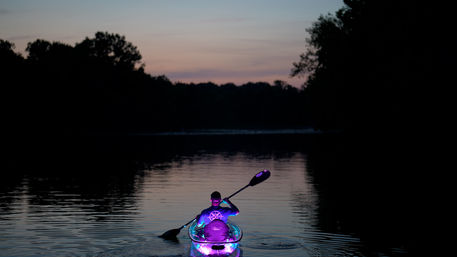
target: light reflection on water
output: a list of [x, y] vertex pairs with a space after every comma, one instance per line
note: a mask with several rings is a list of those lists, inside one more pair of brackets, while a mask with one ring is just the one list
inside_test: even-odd
[[240, 244], [243, 256], [366, 256], [366, 247], [356, 235], [323, 231], [319, 221], [319, 194], [307, 168], [308, 153], [302, 151], [282, 152], [272, 151], [254, 155], [243, 151], [225, 151], [201, 151], [176, 155], [164, 161], [143, 161], [139, 170], [122, 174], [95, 175], [91, 174], [52, 175], [46, 176], [27, 173], [14, 178], [0, 192], [0, 256], [7, 256], [178, 256], [189, 256], [189, 241], [186, 230], [181, 231], [178, 243], [165, 241], [156, 237], [169, 229], [179, 227], [194, 217], [203, 209], [209, 207], [209, 194], [215, 190], [220, 191], [223, 196], [227, 196], [246, 185], [257, 172], [264, 169], [270, 169], [273, 175], [266, 181], [254, 187], [250, 187], [231, 199], [241, 211], [240, 215], [230, 218], [244, 230], [244, 237]]

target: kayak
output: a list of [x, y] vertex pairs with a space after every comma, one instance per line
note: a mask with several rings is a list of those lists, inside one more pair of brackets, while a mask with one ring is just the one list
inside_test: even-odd
[[221, 237], [218, 235], [208, 235], [208, 230], [202, 227], [198, 227], [196, 220], [190, 224], [188, 231], [189, 236], [192, 242], [191, 252], [195, 252], [191, 256], [239, 256], [240, 252], [239, 246], [239, 242], [243, 236], [242, 231], [239, 226], [230, 221], [225, 223], [228, 230], [224, 232], [225, 236]]

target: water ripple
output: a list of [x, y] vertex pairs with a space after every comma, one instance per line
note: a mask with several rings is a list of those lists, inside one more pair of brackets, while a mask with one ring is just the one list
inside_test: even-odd
[[263, 237], [257, 237], [249, 238], [248, 242], [246, 243], [242, 243], [243, 247], [255, 249], [268, 250], [287, 250], [301, 248], [303, 247], [302, 243], [296, 239], [288, 237], [270, 236], [267, 236]]
[[[231, 220], [241, 226], [244, 232], [244, 237], [240, 244], [244, 255], [249, 257], [278, 256], [296, 257], [308, 256], [380, 256], [384, 253], [366, 251], [367, 246], [357, 237], [346, 234], [335, 234], [324, 230], [327, 221], [319, 208], [321, 197], [307, 172], [306, 155], [300, 152], [280, 152], [273, 150], [255, 148], [251, 153], [227, 150], [217, 153], [204, 149], [196, 153], [174, 154], [164, 160], [154, 160], [154, 153], [147, 153], [141, 170], [119, 174], [103, 173], [94, 181], [92, 176], [85, 177], [78, 174], [68, 174], [61, 176], [26, 176], [21, 180], [12, 182], [10, 188], [0, 188], [0, 256], [181, 256], [188, 256], [190, 242], [183, 230], [178, 238], [180, 243], [170, 243], [156, 237], [169, 229], [176, 228], [184, 224], [209, 205], [209, 194], [217, 189], [223, 196], [227, 196], [246, 185], [255, 173], [260, 169], [268, 168], [272, 170], [271, 178], [260, 185], [248, 188], [230, 200], [240, 208], [240, 214]], [[402, 254], [402, 248], [391, 248], [385, 255]]]

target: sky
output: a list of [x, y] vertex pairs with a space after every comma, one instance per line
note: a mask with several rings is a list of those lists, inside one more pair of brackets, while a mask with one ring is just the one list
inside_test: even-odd
[[290, 78], [289, 74], [293, 62], [299, 61], [299, 55], [306, 50], [307, 29], [320, 15], [333, 14], [344, 5], [342, 0], [233, 0], [227, 1], [211, 0], [129, 0], [0, 0], [0, 39], [8, 40], [16, 45], [15, 51], [27, 56], [25, 50], [27, 43], [39, 39], [62, 42], [73, 45], [87, 37], [93, 38], [97, 31], [105, 31], [122, 35], [140, 50], [146, 72], [154, 76], [165, 75], [173, 82], [197, 83], [210, 81], [219, 84], [231, 82], [237, 84], [261, 81], [271, 83], [279, 79], [297, 87], [302, 84], [304, 79]]

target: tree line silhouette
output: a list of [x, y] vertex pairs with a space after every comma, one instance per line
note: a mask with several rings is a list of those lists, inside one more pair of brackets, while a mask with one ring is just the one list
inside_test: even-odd
[[122, 36], [105, 32], [97, 32], [93, 38], [87, 38], [73, 46], [58, 42], [51, 42], [40, 39], [28, 43], [26, 50], [29, 55], [25, 58], [14, 52], [12, 43], [4, 40], [0, 41], [1, 49], [1, 68], [5, 82], [3, 86], [4, 108], [6, 115], [6, 126], [12, 134], [63, 135], [123, 135], [127, 133], [208, 128], [279, 128], [303, 126], [307, 125], [306, 110], [303, 105], [304, 93], [280, 80], [273, 85], [264, 82], [248, 83], [238, 86], [231, 83], [219, 85], [210, 82], [197, 84], [173, 83], [165, 76], [152, 76], [144, 72], [144, 66], [141, 62], [141, 55], [137, 48]]
[[432, 89], [442, 83], [441, 75], [455, 65], [455, 56], [451, 57], [456, 41], [446, 30], [448, 24], [445, 19], [452, 17], [445, 14], [444, 8], [437, 9], [437, 4], [425, 1], [392, 1], [344, 0], [345, 6], [339, 9], [335, 14], [321, 15], [308, 30], [307, 49], [293, 65], [290, 76], [307, 76], [305, 93], [308, 97], [310, 110], [316, 127], [323, 129], [328, 128], [338, 128], [347, 131], [377, 130], [403, 132], [416, 130], [434, 122], [429, 114], [434, 107], [430, 93], [437, 91]]
[[252, 82], [237, 86], [231, 83], [219, 85], [210, 82], [197, 84], [173, 83], [164, 75], [154, 76], [145, 73], [141, 55], [137, 48], [123, 36], [98, 31], [93, 38], [86, 38], [73, 46], [39, 39], [29, 43], [26, 50], [29, 55], [25, 58], [14, 52], [14, 44], [4, 40], [0, 41], [0, 69], [2, 73], [3, 85], [2, 102], [7, 129], [12, 133], [40, 133], [74, 135], [174, 130], [198, 128], [258, 128], [311, 126], [322, 130], [335, 129], [349, 131], [388, 130], [408, 131], [430, 121], [423, 115], [433, 108], [424, 93], [437, 80], [430, 74], [446, 66], [452, 66], [452, 58], [446, 57], [452, 42], [441, 46], [433, 36], [424, 36], [424, 32], [436, 30], [433, 22], [439, 15], [430, 6], [412, 1], [386, 1], [344, 0], [345, 5], [333, 14], [322, 15], [308, 30], [307, 49], [293, 65], [291, 76], [306, 76], [307, 80], [302, 89], [297, 89], [282, 81], [277, 81], [272, 85], [262, 82]]

